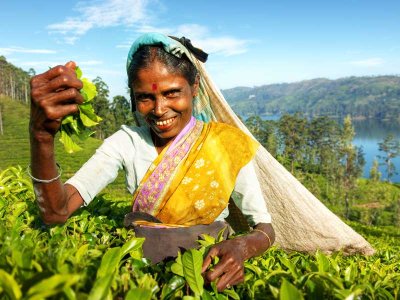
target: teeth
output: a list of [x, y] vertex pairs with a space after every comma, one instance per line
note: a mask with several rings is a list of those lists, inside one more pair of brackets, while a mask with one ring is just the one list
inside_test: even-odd
[[155, 122], [157, 126], [164, 126], [171, 123], [172, 122], [174, 118], [172, 118], [162, 121], [157, 121]]

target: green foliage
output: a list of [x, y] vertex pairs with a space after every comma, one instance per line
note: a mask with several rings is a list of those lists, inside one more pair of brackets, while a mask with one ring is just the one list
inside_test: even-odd
[[63, 225], [47, 227], [40, 222], [30, 182], [21, 168], [15, 167], [2, 171], [0, 191], [9, 190], [0, 194], [0, 299], [111, 299], [115, 298], [128, 299], [302, 299], [348, 299], [356, 297], [363, 299], [398, 299], [400, 283], [400, 230], [394, 227], [384, 228], [363, 226], [358, 223], [350, 224], [364, 234], [377, 249], [377, 253], [370, 257], [358, 255], [344, 256], [339, 252], [328, 256], [318, 251], [313, 255], [284, 251], [274, 247], [259, 257], [253, 258], [245, 263], [245, 282], [221, 293], [216, 290], [215, 283], [205, 286], [200, 272], [203, 260], [208, 248], [220, 240], [205, 235], [200, 242], [201, 246], [199, 250], [192, 249], [178, 256], [176, 260], [152, 265], [142, 257], [141, 245], [144, 239], [134, 237], [133, 232], [122, 227], [123, 216], [129, 210], [130, 202], [110, 200], [103, 195], [98, 197], [88, 207], [80, 209]]
[[76, 71], [77, 77], [83, 82], [83, 86], [80, 92], [84, 99], [84, 102], [79, 107], [79, 114], [75, 114], [67, 116], [62, 120], [62, 124], [60, 130], [60, 142], [64, 145], [66, 152], [71, 153], [82, 150], [82, 149], [74, 140], [75, 137], [81, 140], [85, 140], [94, 133], [89, 127], [92, 127], [98, 124], [102, 119], [95, 114], [92, 102], [97, 94], [96, 86], [86, 78], [82, 78], [82, 70], [77, 66]]
[[384, 162], [383, 164], [386, 166], [388, 181], [390, 181], [391, 177], [396, 174], [396, 170], [395, 166], [392, 161], [395, 158], [400, 155], [400, 141], [397, 139], [391, 134], [390, 134], [385, 137], [383, 141], [378, 144], [379, 146], [379, 151], [383, 152], [385, 156], [380, 156], [381, 160], [382, 158]]
[[379, 170], [379, 164], [377, 160], [375, 158], [372, 165], [372, 166], [370, 170], [369, 177], [371, 180], [376, 182], [380, 180], [382, 175], [382, 174]]

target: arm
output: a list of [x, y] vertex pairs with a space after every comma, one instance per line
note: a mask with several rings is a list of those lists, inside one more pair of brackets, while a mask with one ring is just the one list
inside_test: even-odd
[[[62, 118], [70, 114], [78, 112], [78, 104], [82, 103], [83, 99], [78, 90], [82, 87], [82, 82], [78, 80], [75, 74], [75, 63], [70, 62], [63, 66], [57, 66], [42, 74], [35, 76], [31, 79], [31, 110], [29, 130], [30, 134], [31, 154], [31, 173], [33, 177], [44, 180], [49, 180], [58, 176], [58, 169], [55, 161], [54, 146], [54, 138], [61, 125]], [[61, 223], [65, 222], [72, 213], [83, 204], [82, 198], [75, 188], [69, 184], [64, 186], [59, 178], [49, 183], [43, 183], [33, 180], [35, 194], [43, 220], [46, 224]]]
[[203, 266], [203, 272], [205, 272], [210, 263], [213, 256], [218, 256], [220, 259], [219, 263], [215, 266], [214, 271], [209, 271], [205, 273], [206, 280], [213, 281], [218, 279], [217, 288], [221, 290], [232, 285], [240, 283], [244, 280], [244, 261], [250, 258], [261, 254], [267, 250], [274, 242], [275, 236], [273, 228], [271, 224], [271, 218], [266, 207], [265, 202], [252, 162], [251, 161], [248, 165], [244, 166], [238, 175], [234, 191], [232, 197], [237, 205], [255, 230], [246, 235], [222, 242], [211, 248], [205, 259]]

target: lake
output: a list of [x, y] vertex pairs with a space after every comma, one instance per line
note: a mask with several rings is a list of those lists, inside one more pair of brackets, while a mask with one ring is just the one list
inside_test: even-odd
[[[355, 129], [356, 135], [354, 139], [354, 144], [357, 146], [362, 146], [364, 151], [365, 155], [366, 164], [364, 168], [364, 177], [368, 178], [371, 167], [374, 159], [378, 159], [379, 162], [384, 162], [376, 157], [384, 154], [377, 149], [379, 148], [378, 143], [383, 141], [386, 136], [391, 133], [398, 139], [400, 139], [400, 124], [396, 123], [384, 122], [379, 120], [373, 119], [368, 119], [366, 120], [353, 120], [353, 124]], [[400, 172], [400, 157], [396, 157], [393, 161], [397, 172]], [[380, 171], [382, 174], [382, 179], [386, 179], [387, 175], [384, 166], [380, 166]], [[393, 182], [400, 182], [400, 174], [397, 174], [391, 178]]]
[[[369, 172], [372, 166], [374, 158], [380, 163], [384, 161], [378, 159], [379, 155], [383, 156], [385, 154], [379, 151], [378, 143], [383, 141], [386, 136], [391, 133], [398, 139], [400, 139], [400, 124], [387, 122], [375, 119], [366, 119], [364, 120], [352, 120], [356, 134], [353, 142], [356, 146], [364, 148], [363, 149], [366, 162], [363, 175], [365, 178], [369, 178]], [[393, 161], [397, 172], [400, 173], [400, 157], [396, 157]], [[267, 120], [279, 120], [280, 116], [278, 115], [269, 115], [267, 116], [262, 116], [263, 119]], [[382, 174], [382, 181], [388, 177], [384, 166], [380, 166], [379, 170]], [[392, 177], [392, 182], [400, 182], [400, 174], [397, 174]]]

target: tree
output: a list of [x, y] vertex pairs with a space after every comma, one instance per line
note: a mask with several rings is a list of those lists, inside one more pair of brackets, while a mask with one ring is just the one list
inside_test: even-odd
[[307, 151], [308, 163], [309, 167], [311, 167], [313, 171], [320, 173], [332, 180], [336, 178], [340, 162], [339, 146], [340, 142], [339, 138], [340, 134], [340, 129], [337, 122], [327, 117], [317, 117], [310, 122], [308, 130], [308, 139], [307, 143], [308, 147]]
[[115, 129], [116, 129], [123, 124], [128, 125], [132, 125], [135, 123], [134, 122], [131, 110], [131, 106], [128, 100], [123, 96], [118, 95], [114, 97], [110, 107], [114, 118]]
[[278, 147], [275, 133], [276, 129], [275, 121], [269, 120], [262, 120], [257, 114], [256, 116], [252, 116], [248, 118], [245, 122], [246, 126], [256, 139], [269, 151], [271, 155], [276, 156]]
[[266, 126], [265, 125], [265, 121], [261, 119], [259, 115], [255, 115], [250, 117], [244, 122], [246, 126], [253, 135], [261, 144], [265, 146], [268, 136], [268, 130]]
[[109, 95], [109, 90], [107, 84], [103, 81], [101, 77], [97, 77], [92, 81], [96, 86], [97, 92], [97, 96], [93, 100], [93, 106], [96, 114], [100, 116], [103, 120], [95, 128], [96, 131], [95, 136], [100, 139], [103, 139], [109, 136], [115, 130], [111, 112], [110, 109], [110, 104], [108, 99]]
[[297, 113], [293, 115], [287, 114], [283, 115], [279, 121], [279, 132], [284, 146], [283, 153], [283, 158], [288, 160], [290, 163], [290, 167], [292, 174], [294, 171], [294, 167], [296, 163], [301, 163], [304, 153], [304, 148], [306, 144], [306, 129], [307, 121], [301, 114]]
[[356, 182], [357, 178], [361, 175], [363, 167], [365, 163], [364, 155], [362, 149], [363, 148], [358, 148], [353, 145], [353, 141], [355, 134], [350, 115], [347, 115], [344, 120], [342, 131], [340, 138], [340, 150], [342, 165], [340, 174], [342, 185], [344, 191], [345, 213], [345, 217], [348, 218], [349, 217], [350, 195], [351, 190], [356, 187]]
[[375, 182], [380, 181], [380, 179], [382, 175], [380, 171], [379, 170], [379, 163], [377, 159], [374, 159], [373, 164], [370, 170], [369, 175], [370, 179]]
[[384, 140], [382, 142], [378, 143], [379, 147], [379, 151], [384, 152], [384, 156], [379, 156], [380, 159], [383, 159], [384, 163], [381, 164], [385, 166], [386, 166], [387, 175], [387, 179], [390, 183], [392, 177], [396, 174], [397, 174], [395, 166], [392, 160], [396, 157], [400, 155], [400, 142], [399, 140], [395, 138], [393, 134], [388, 134]]

